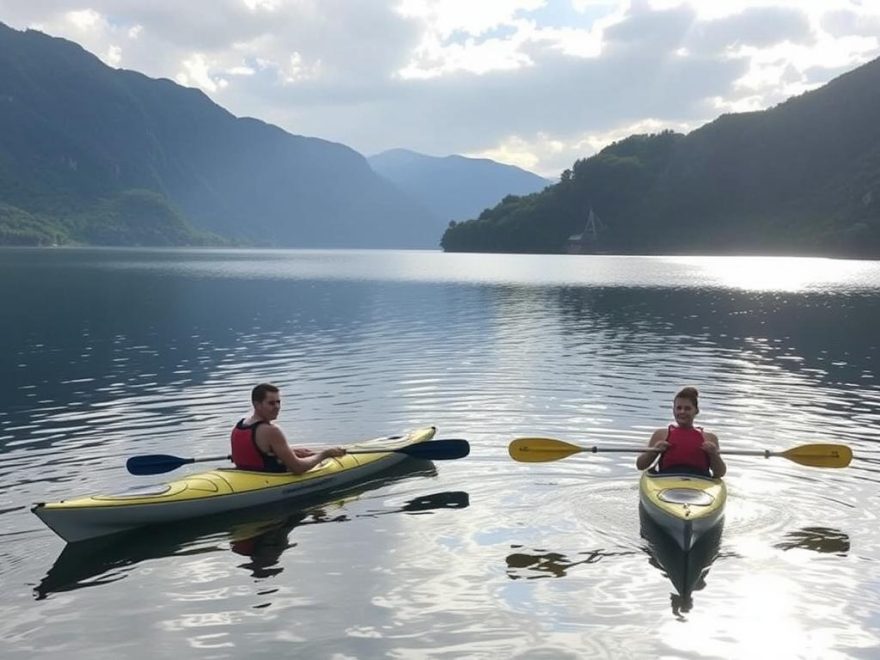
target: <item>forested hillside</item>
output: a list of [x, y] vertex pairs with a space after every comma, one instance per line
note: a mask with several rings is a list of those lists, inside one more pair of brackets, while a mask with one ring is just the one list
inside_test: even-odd
[[291, 134], [255, 119], [236, 118], [197, 90], [123, 70], [112, 69], [74, 43], [29, 30], [22, 33], [0, 24], [0, 243], [29, 244], [80, 243], [150, 245], [224, 243], [305, 247], [436, 247], [440, 233], [428, 224], [431, 214], [372, 171], [365, 158], [347, 146]]
[[565, 252], [568, 236], [582, 231], [590, 208], [600, 216], [605, 227], [589, 248], [595, 252], [638, 253], [702, 253], [811, 254], [880, 257], [880, 104], [880, 60], [875, 60], [821, 87], [762, 112], [726, 115], [685, 136], [669, 132], [629, 137], [577, 162], [563, 174], [560, 182], [538, 194], [507, 198], [475, 219], [450, 226], [441, 241], [445, 251]]

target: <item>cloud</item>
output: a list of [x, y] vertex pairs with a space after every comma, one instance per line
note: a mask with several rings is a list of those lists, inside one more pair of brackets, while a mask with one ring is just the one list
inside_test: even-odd
[[825, 13], [822, 17], [821, 22], [822, 27], [830, 34], [835, 37], [858, 36], [877, 37], [880, 33], [880, 15], [876, 14], [870, 15], [863, 14], [848, 10], [838, 10]]
[[403, 17], [419, 19], [423, 24], [424, 33], [431, 38], [448, 39], [456, 35], [479, 36], [511, 23], [523, 14], [541, 9], [545, 4], [545, 0], [494, 0], [490, 2], [476, 2], [472, 0], [402, 0], [399, 5], [399, 12]]
[[765, 108], [880, 54], [880, 6], [854, 5], [846, 0], [715, 0], [711, 3], [676, 0], [358, 0], [150, 0], [94, 0], [78, 7], [62, 0], [0, 1], [0, 19], [18, 28], [30, 26], [76, 41], [109, 64], [199, 87], [232, 113], [270, 121], [291, 132], [342, 142], [366, 154], [400, 146], [431, 154], [493, 154], [549, 177], [629, 130], [692, 129], [726, 111]]
[[746, 8], [742, 13], [715, 20], [706, 21], [700, 25], [687, 45], [697, 50], [708, 52], [722, 52], [727, 49], [745, 47], [767, 48], [785, 42], [804, 44], [814, 43], [815, 39], [808, 16], [802, 11], [796, 9], [781, 7]]
[[619, 49], [633, 50], [644, 53], [674, 51], [683, 45], [687, 36], [694, 27], [697, 14], [689, 7], [683, 5], [676, 8], [658, 11], [646, 10], [630, 12], [624, 19], [606, 29], [604, 34], [608, 50], [612, 54]]
[[[575, 56], [561, 51], [539, 40], [522, 49], [530, 64], [511, 70], [495, 70], [482, 74], [459, 70], [431, 79], [389, 81], [378, 94], [354, 94], [349, 102], [358, 102], [355, 124], [345, 122], [347, 108], [329, 101], [323, 80], [284, 89], [277, 104], [300, 109], [305, 105], [324, 104], [322, 119], [338, 125], [337, 140], [359, 143], [368, 154], [388, 147], [381, 142], [380, 125], [393, 126], [398, 144], [440, 155], [451, 153], [504, 153], [503, 145], [556, 144], [549, 152], [559, 154], [558, 143], [573, 139], [582, 146], [586, 130], [604, 134], [620, 124], [629, 125], [647, 117], [657, 118], [674, 117], [677, 125], [706, 118], [711, 110], [708, 99], [724, 93], [747, 69], [746, 61], [730, 57], [682, 56], [675, 54], [695, 20], [693, 12], [674, 10], [629, 16], [613, 30], [600, 57]], [[287, 124], [296, 124], [297, 131], [308, 133], [317, 128], [312, 118], [295, 109]], [[362, 135], [364, 125], [375, 127], [377, 139], [371, 140]], [[654, 39], [647, 45], [636, 37], [647, 31]], [[537, 168], [544, 174], [547, 170], [539, 161]]]

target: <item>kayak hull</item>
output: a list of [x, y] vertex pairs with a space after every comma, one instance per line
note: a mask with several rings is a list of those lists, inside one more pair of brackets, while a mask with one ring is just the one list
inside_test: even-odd
[[[65, 541], [76, 542], [126, 531], [141, 527], [218, 514], [312, 495], [345, 487], [363, 480], [406, 459], [406, 454], [391, 452], [348, 454], [339, 458], [330, 458], [303, 474], [257, 472], [225, 468], [192, 474], [172, 482], [133, 489], [118, 494], [90, 496], [50, 503], [37, 503], [31, 511]], [[436, 427], [425, 427], [401, 436], [379, 438], [347, 446], [348, 450], [399, 449], [432, 439], [436, 432]]]
[[726, 485], [723, 480], [693, 475], [675, 474], [653, 474], [645, 471], [640, 480], [640, 503], [645, 513], [683, 550], [688, 551], [697, 543], [700, 538], [717, 527], [723, 518], [727, 495]]

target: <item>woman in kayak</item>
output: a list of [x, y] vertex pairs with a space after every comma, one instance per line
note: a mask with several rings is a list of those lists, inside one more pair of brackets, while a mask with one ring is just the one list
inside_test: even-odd
[[721, 478], [726, 474], [726, 465], [721, 456], [717, 436], [693, 425], [694, 419], [699, 412], [697, 388], [687, 386], [677, 393], [674, 400], [673, 411], [676, 424], [655, 430], [648, 445], [651, 449], [640, 454], [636, 460], [637, 469], [644, 470], [650, 467], [657, 461], [657, 471], [661, 473], [668, 472], [696, 474]]
[[327, 458], [344, 456], [346, 452], [342, 447], [330, 447], [317, 452], [303, 448], [294, 448], [289, 446], [283, 431], [272, 422], [280, 415], [281, 399], [279, 388], [273, 385], [265, 383], [256, 386], [252, 391], [253, 414], [249, 418], [240, 420], [233, 429], [231, 436], [231, 451], [232, 459], [236, 466], [241, 469], [270, 472], [290, 472], [296, 474], [301, 474], [311, 469]]

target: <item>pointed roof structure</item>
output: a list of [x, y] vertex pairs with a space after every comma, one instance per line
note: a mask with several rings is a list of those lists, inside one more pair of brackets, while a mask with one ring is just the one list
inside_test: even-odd
[[591, 207], [588, 214], [584, 229], [581, 233], [569, 236], [568, 241], [568, 247], [570, 252], [594, 245], [598, 239], [600, 233], [606, 229], [605, 225]]

